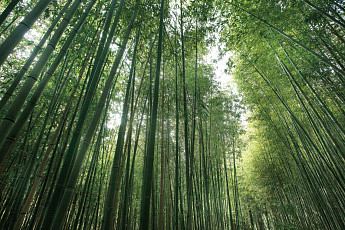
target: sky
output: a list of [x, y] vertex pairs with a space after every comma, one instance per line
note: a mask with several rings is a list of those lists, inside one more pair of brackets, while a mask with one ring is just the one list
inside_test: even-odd
[[222, 89], [228, 88], [232, 89], [233, 92], [237, 94], [237, 87], [231, 75], [231, 74], [226, 73], [225, 71], [227, 67], [227, 62], [232, 53], [228, 52], [223, 55], [224, 56], [219, 57], [219, 49], [224, 47], [217, 45], [215, 46], [209, 47], [210, 52], [208, 54], [206, 58], [208, 64], [210, 64], [214, 67], [215, 71], [215, 80], [217, 80], [221, 85]]

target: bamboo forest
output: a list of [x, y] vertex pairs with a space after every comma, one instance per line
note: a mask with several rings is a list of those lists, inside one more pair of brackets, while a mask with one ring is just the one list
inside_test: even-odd
[[129, 229], [180, 230], [345, 230], [345, 0], [0, 0], [0, 230], [66, 230], [81, 229], [124, 230]]

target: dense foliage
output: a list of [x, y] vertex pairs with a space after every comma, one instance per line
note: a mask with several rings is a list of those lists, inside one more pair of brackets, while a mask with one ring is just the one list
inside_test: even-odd
[[221, 30], [223, 40], [228, 50], [234, 52], [229, 66], [238, 84], [251, 111], [246, 139], [247, 146], [243, 156], [243, 165], [241, 186], [244, 190], [243, 198], [251, 211], [254, 224], [259, 228], [272, 224], [283, 229], [344, 229], [344, 205], [343, 201], [344, 189], [344, 103], [343, 99], [344, 55], [344, 6], [342, 1], [304, 1], [232, 1], [221, 5], [222, 17], [219, 21], [223, 26]]
[[[0, 116], [0, 229], [240, 229], [345, 229], [345, 191], [344, 168], [345, 136], [344, 107], [345, 55], [344, 50], [345, 6], [342, 1], [298, 0], [209, 1], [123, 0], [118, 1], [44, 0], [20, 1], [0, 1]], [[209, 50], [213, 46], [222, 47], [221, 54], [229, 52], [228, 69], [238, 86], [239, 94], [225, 89], [215, 79], [215, 64], [211, 64]]]

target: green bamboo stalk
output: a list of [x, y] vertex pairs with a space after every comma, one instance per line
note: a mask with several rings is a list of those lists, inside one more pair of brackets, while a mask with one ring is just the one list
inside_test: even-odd
[[12, 0], [4, 10], [1, 14], [0, 17], [0, 28], [1, 26], [4, 22], [8, 16], [16, 6], [18, 4], [19, 0]]
[[[17, 221], [16, 225], [19, 225], [20, 225], [24, 217], [28, 211], [30, 205], [32, 201], [34, 194], [35, 191], [38, 185], [39, 181], [42, 176], [45, 166], [48, 160], [48, 158], [53, 150], [53, 149], [58, 142], [58, 138], [62, 129], [63, 128], [72, 104], [75, 94], [77, 91], [79, 83], [84, 74], [85, 70], [87, 66], [87, 61], [88, 61], [90, 57], [92, 52], [90, 52], [88, 56], [84, 59], [84, 62], [80, 71], [77, 84], [72, 91], [68, 101], [65, 107], [64, 112], [51, 139], [40, 167], [37, 172], [37, 174], [34, 181], [32, 187], [31, 185], [31, 190], [27, 197], [22, 209], [20, 212], [20, 216]], [[17, 229], [20, 227], [18, 226], [18, 228], [16, 226], [15, 229]]]
[[[94, 134], [98, 125], [101, 115], [105, 106], [105, 103], [111, 88], [112, 84], [117, 72], [119, 65], [121, 61], [132, 29], [134, 25], [134, 22], [138, 12], [138, 8], [136, 8], [129, 25], [127, 29], [122, 43], [119, 50], [104, 87], [102, 91], [102, 94], [99, 100], [92, 120], [80, 149], [77, 155], [77, 158], [71, 172], [58, 209], [52, 224], [52, 229], [61, 229], [61, 223], [62, 223], [67, 211], [67, 206], [71, 199], [73, 194], [73, 191], [75, 187], [81, 167], [90, 144], [90, 141]], [[131, 82], [131, 78], [129, 78], [129, 83]]]
[[[64, 73], [66, 62], [68, 58], [68, 54], [66, 56], [63, 67], [62, 67], [58, 81], [62, 84], [56, 84], [53, 95], [53, 99], [51, 101], [45, 116], [44, 122], [41, 128], [41, 130], [35, 145], [32, 151], [32, 154], [28, 160], [28, 165], [24, 171], [24, 176], [23, 181], [20, 182], [21, 186], [20, 191], [15, 198], [15, 202], [12, 207], [13, 211], [13, 218], [11, 228], [14, 228], [14, 225], [17, 221], [17, 217], [19, 213], [21, 207], [21, 203], [24, 197], [27, 186], [29, 184], [29, 180], [31, 175], [34, 171], [34, 167], [35, 163], [39, 150], [43, 136], [46, 130], [48, 122], [56, 107], [58, 107], [57, 103], [65, 82], [68, 78], [62, 82], [62, 76]], [[74, 60], [71, 65], [67, 74], [68, 77], [74, 65]], [[51, 130], [52, 124], [48, 130], [48, 136]]]
[[[126, 160], [127, 158], [126, 167], [126, 172], [124, 181], [125, 185], [124, 192], [123, 205], [121, 219], [118, 223], [118, 228], [123, 230], [128, 229], [128, 220], [127, 215], [128, 217], [129, 203], [129, 186], [130, 180], [129, 182], [130, 172], [130, 157], [132, 142], [132, 127], [129, 127], [128, 133], [127, 136], [129, 137], [128, 142], [128, 143], [125, 148], [127, 152], [127, 155]], [[132, 86], [131, 101], [131, 119], [134, 114], [133, 115], [134, 97], [134, 78], [133, 80]], [[119, 212], [121, 212], [121, 209], [119, 209]], [[120, 219], [120, 214], [118, 218]]]
[[[29, 116], [35, 107], [40, 97], [52, 76], [56, 70], [62, 60], [75, 37], [80, 29], [84, 23], [96, 0], [92, 0], [89, 4], [80, 18], [77, 24], [74, 29], [70, 34], [60, 51], [58, 55], [40, 82], [15, 124], [13, 124], [13, 120], [8, 120], [10, 116], [6, 116], [0, 126], [0, 128], [4, 121], [4, 126], [8, 127], [13, 126], [1, 147], [0, 148], [0, 161], [3, 161], [10, 152], [9, 150], [13, 144], [19, 133], [25, 124]], [[71, 12], [70, 18], [74, 14], [79, 5], [79, 2], [76, 2], [73, 8], [75, 8], [73, 12]], [[17, 107], [16, 103], [12, 103], [10, 111], [14, 112], [14, 108]], [[10, 115], [14, 115], [13, 113], [9, 112]], [[16, 111], [17, 114], [20, 111]], [[32, 79], [31, 77], [27, 79]], [[19, 93], [17, 97], [18, 99]]]
[[56, 185], [47, 209], [46, 210], [43, 226], [43, 228], [49, 228], [56, 211], [55, 207], [59, 204], [62, 195], [62, 191], [68, 179], [69, 172], [74, 163], [75, 157], [74, 157], [77, 150], [81, 135], [81, 131], [84, 125], [86, 117], [98, 83], [103, 67], [103, 63], [106, 58], [110, 45], [112, 41], [115, 30], [117, 27], [120, 15], [125, 1], [123, 0], [120, 3], [117, 10], [114, 21], [110, 30], [110, 26], [114, 10], [115, 10], [116, 0], [112, 0], [105, 24], [98, 50], [95, 58], [94, 65], [91, 72], [89, 81], [87, 86], [86, 93], [84, 100], [76, 126], [74, 130], [72, 138], [66, 154], [65, 160], [62, 166], [60, 174]]
[[[142, 21], [141, 21], [136, 37], [135, 45], [134, 50], [132, 62], [133, 74], [131, 98], [131, 111], [129, 128], [126, 140], [125, 152], [128, 152], [127, 158], [127, 162], [125, 180], [124, 205], [122, 216], [122, 225], [121, 229], [129, 229], [128, 217], [128, 213], [130, 204], [130, 198], [131, 198], [130, 194], [132, 193], [131, 188], [131, 184], [130, 165], [130, 154], [132, 142], [132, 137], [133, 121], [139, 98], [146, 68], [148, 61], [145, 65], [142, 78], [139, 86], [138, 93], [135, 104], [134, 103], [134, 92], [136, 69], [137, 50], [140, 36], [141, 33]], [[137, 147], [138, 143], [139, 134], [138, 132], [135, 142], [133, 157], [132, 162], [132, 167], [134, 167], [134, 161]], [[151, 55], [151, 52], [148, 54]]]
[[[70, 20], [72, 19], [80, 4], [82, 0], [75, 0], [75, 1], [58, 27], [46, 47], [41, 56], [30, 73], [27, 78], [10, 107], [6, 115], [2, 120], [0, 124], [0, 129], [4, 131], [0, 133], [0, 146], [4, 143], [5, 139], [8, 135], [16, 122], [16, 119], [25, 101], [31, 90], [34, 85], [53, 52], [61, 37], [68, 25]], [[6, 155], [6, 151], [0, 149], [0, 162], [2, 162]], [[58, 67], [53, 65], [60, 63], [57, 58], [55, 62], [51, 67], [54, 70]], [[64, 50], [59, 57], [62, 61], [63, 56], [67, 50]], [[41, 86], [45, 86], [43, 80], [50, 78], [43, 78], [40, 83], [43, 82]], [[69, 45], [66, 41], [65, 44], [68, 48]], [[69, 42], [71, 43], [73, 39], [70, 39]], [[74, 38], [73, 35], [69, 37]], [[1, 53], [1, 47], [0, 49], [0, 55]], [[26, 122], [27, 117], [25, 117]], [[75, 28], [78, 30], [78, 27]], [[0, 56], [3, 57], [3, 55]]]
[[104, 133], [104, 129], [106, 121], [107, 113], [110, 103], [110, 99], [112, 95], [116, 84], [113, 84], [112, 87], [110, 94], [108, 96], [106, 104], [105, 111], [98, 136], [97, 135], [97, 139], [95, 149], [93, 149], [93, 153], [90, 168], [87, 173], [86, 183], [85, 183], [82, 194], [79, 204], [78, 211], [76, 215], [76, 219], [74, 221], [74, 229], [78, 229], [78, 224], [80, 229], [81, 228], [83, 227], [82, 223], [84, 218], [83, 212], [85, 211], [86, 203], [87, 196], [89, 192], [89, 188], [91, 181], [91, 179], [95, 177], [96, 176], [92, 176], [95, 171], [95, 167], [98, 165], [96, 163], [98, 159], [99, 151], [102, 139], [103, 138], [102, 133]]
[[161, 151], [160, 158], [161, 162], [160, 179], [160, 197], [159, 202], [160, 200], [159, 207], [159, 216], [158, 229], [161, 230], [162, 230], [164, 224], [163, 221], [163, 216], [164, 196], [164, 170], [165, 166], [164, 157], [164, 86], [164, 63], [163, 61], [163, 66], [162, 85], [162, 94], [161, 111], [162, 115], [161, 116], [162, 118], [161, 123]]
[[[119, 129], [117, 142], [115, 151], [114, 156], [108, 189], [106, 196], [106, 200], [104, 210], [102, 225], [102, 229], [112, 229], [114, 224], [114, 215], [115, 211], [114, 202], [117, 198], [117, 194], [115, 191], [118, 183], [119, 167], [123, 152], [124, 137], [127, 123], [128, 107], [129, 93], [134, 70], [134, 66], [132, 66], [130, 75], [128, 80], [125, 98], [123, 106], [123, 110], [121, 119], [121, 123]], [[133, 15], [131, 23], [126, 32], [125, 39], [122, 47], [126, 45], [128, 39], [133, 26], [134, 21], [139, 9], [137, 4], [135, 11]], [[136, 42], [136, 47], [138, 45]]]
[[190, 172], [191, 174], [190, 163], [190, 150], [189, 141], [188, 120], [187, 99], [186, 79], [185, 56], [184, 40], [183, 21], [183, 7], [182, 0], [180, 2], [180, 25], [181, 41], [182, 71], [183, 91], [184, 125], [185, 152], [186, 158], [186, 176], [187, 198], [187, 229], [191, 229], [192, 227], [192, 220], [191, 222], [192, 214], [192, 210], [191, 191], [192, 193], [191, 186], [192, 186]]
[[295, 39], [285, 33], [267, 22], [263, 19], [251, 13], [247, 10], [242, 8], [235, 4], [231, 3], [228, 4], [230, 4], [244, 12], [249, 15], [255, 18], [266, 25], [268, 27], [279, 33], [281, 35], [302, 48], [316, 57], [332, 68], [338, 73], [339, 73], [342, 80], [343, 82], [345, 74], [344, 71], [340, 69], [326, 58], [312, 50]]
[[230, 194], [229, 185], [227, 169], [227, 165], [226, 156], [224, 152], [223, 156], [224, 164], [224, 168], [226, 180], [225, 179], [226, 184], [227, 194], [228, 205], [230, 218], [230, 225], [231, 229], [235, 229], [234, 226], [233, 218], [232, 213], [231, 203]]
[[323, 10], [322, 9], [311, 2], [307, 0], [303, 0], [305, 3], [316, 10], [320, 13], [327, 18], [328, 18], [339, 25], [344, 29], [345, 29], [345, 24], [341, 22], [342, 18], [340, 16], [340, 20], [337, 19]]
[[[178, 201], [179, 201], [178, 197], [179, 175], [179, 142], [179, 105], [178, 100], [179, 102], [178, 85], [178, 76], [177, 59], [177, 55], [175, 55], [175, 106], [176, 106], [175, 117], [176, 124], [175, 131], [175, 145], [176, 143], [175, 150], [175, 188], [174, 186], [175, 192], [174, 196], [175, 200], [175, 213], [174, 211], [175, 217], [174, 224], [175, 228], [173, 229], [177, 230], [179, 227], [179, 220]], [[177, 53], [177, 39], [176, 30], [177, 26], [175, 25], [175, 53]]]
[[[16, 74], [14, 79], [12, 83], [8, 89], [6, 91], [3, 96], [3, 97], [0, 102], [0, 113], [1, 113], [10, 97], [12, 96], [14, 91], [22, 79], [26, 72], [29, 68], [43, 46], [46, 41], [49, 37], [52, 32], [59, 21], [61, 17], [62, 17], [72, 1], [73, 0], [68, 0], [61, 11], [59, 13], [54, 20], [40, 41], [35, 47], [30, 56], [26, 61], [26, 62], [19, 72]], [[1, 21], [0, 24], [1, 26]]]
[[162, 0], [160, 8], [160, 17], [159, 32], [157, 54], [156, 73], [154, 87], [153, 103], [152, 108], [152, 112], [150, 121], [149, 136], [148, 134], [147, 145], [146, 160], [144, 164], [143, 182], [142, 189], [141, 205], [140, 222], [140, 229], [145, 230], [149, 228], [150, 201], [151, 195], [152, 182], [153, 172], [154, 152], [155, 146], [155, 139], [157, 116], [158, 103], [159, 83], [160, 73], [162, 52], [163, 34], [164, 4], [164, 0]]
[[3, 65], [7, 58], [13, 50], [19, 43], [25, 34], [32, 26], [44, 11], [49, 4], [50, 4], [52, 0], [40, 0], [35, 6], [26, 16], [0, 46], [0, 67]]

